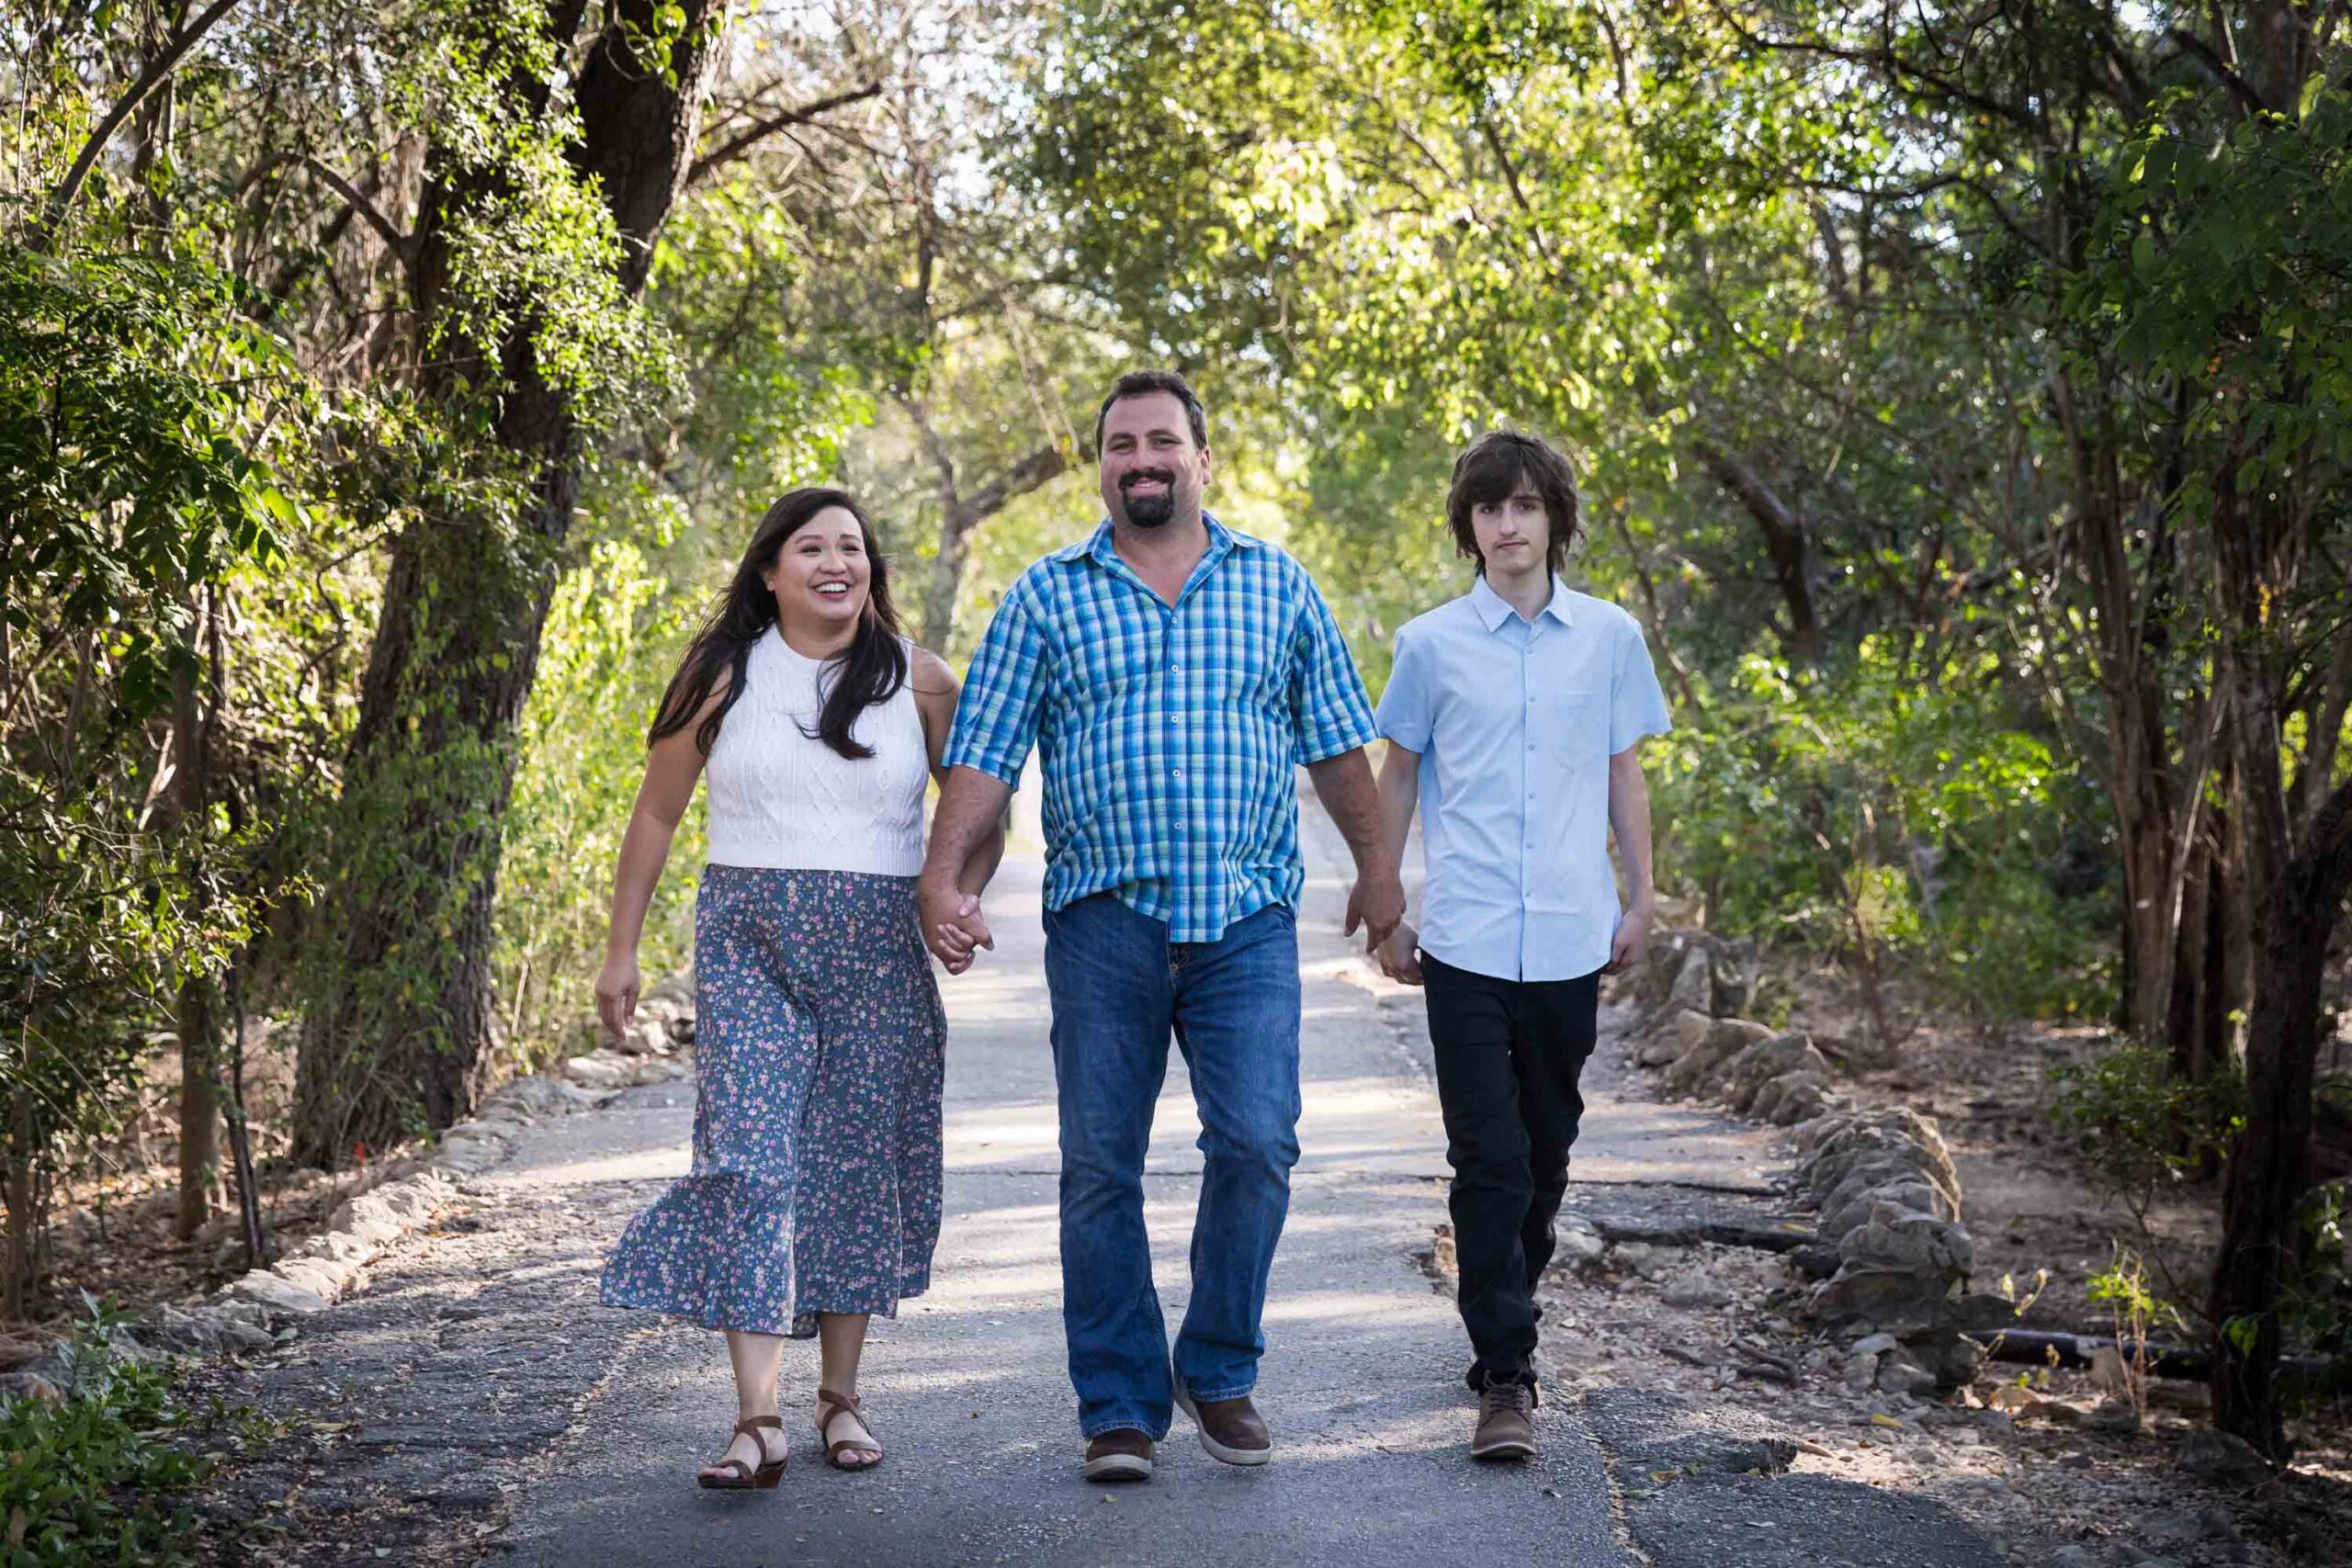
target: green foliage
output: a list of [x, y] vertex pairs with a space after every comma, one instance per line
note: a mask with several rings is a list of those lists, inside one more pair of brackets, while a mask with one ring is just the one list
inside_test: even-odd
[[2244, 1119], [2244, 1082], [2233, 1068], [2223, 1069], [2200, 1084], [2176, 1075], [2165, 1052], [2129, 1043], [2055, 1072], [2059, 1090], [2050, 1111], [2055, 1124], [2073, 1138], [2086, 1166], [2106, 1190], [2139, 1211], [2207, 1170], [2215, 1151], [2225, 1148]]
[[1678, 732], [1663, 743], [1658, 789], [1676, 874], [1707, 894], [1709, 918], [1725, 931], [1835, 952], [1866, 944], [1910, 964], [1938, 999], [1982, 1019], [2075, 1015], [2109, 1005], [2110, 983], [2097, 908], [2061, 898], [2052, 885], [2070, 826], [2096, 810], [2088, 790], [2039, 737], [2014, 726], [1995, 668], [1960, 660], [1922, 679], [1880, 640], [1866, 637], [1849, 669], [1808, 682], [1791, 679], [1773, 660], [1751, 654], [1711, 703], [1704, 729]]
[[173, 1374], [164, 1367], [119, 1359], [111, 1347], [121, 1315], [93, 1303], [74, 1352], [74, 1377], [62, 1400], [28, 1398], [0, 1403], [0, 1568], [65, 1568], [135, 1562], [161, 1567], [192, 1562], [193, 1518], [173, 1500], [202, 1480], [207, 1466], [169, 1441], [187, 1418], [172, 1401]]
[[[607, 932], [614, 866], [645, 761], [645, 737], [654, 708], [706, 606], [703, 595], [663, 581], [644, 551], [623, 540], [599, 542], [559, 589], [548, 618], [541, 665], [524, 728], [521, 761], [507, 826], [495, 964], [510, 1052], [519, 1066], [539, 1066], [576, 1046], [568, 1032], [594, 1014], [593, 987]], [[647, 918], [639, 961], [650, 982], [690, 960], [694, 900], [702, 860], [701, 813], [682, 823]]]

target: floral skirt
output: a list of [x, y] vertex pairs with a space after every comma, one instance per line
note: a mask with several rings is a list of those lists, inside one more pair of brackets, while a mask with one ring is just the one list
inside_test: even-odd
[[713, 1327], [811, 1337], [819, 1313], [894, 1314], [898, 1301], [925, 1290], [941, 1217], [944, 1015], [919, 928], [914, 879], [848, 873], [714, 866], [707, 866], [696, 907], [696, 1105], [692, 1171], [631, 1221], [602, 1274], [603, 1303], [685, 1315]]

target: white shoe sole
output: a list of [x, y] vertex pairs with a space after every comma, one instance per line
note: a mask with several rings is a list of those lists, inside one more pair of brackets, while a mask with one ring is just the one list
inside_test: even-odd
[[1272, 1453], [1271, 1447], [1261, 1450], [1244, 1450], [1228, 1447], [1216, 1440], [1202, 1423], [1195, 1404], [1180, 1383], [1175, 1393], [1175, 1403], [1194, 1422], [1204, 1450], [1213, 1458], [1226, 1464], [1247, 1467], [1261, 1466], [1270, 1462]]
[[1154, 1461], [1138, 1456], [1122, 1454], [1109, 1456], [1086, 1461], [1083, 1472], [1085, 1480], [1098, 1482], [1114, 1482], [1149, 1480], [1154, 1472]]
[[1536, 1450], [1532, 1443], [1515, 1440], [1505, 1440], [1493, 1443], [1482, 1448], [1474, 1444], [1470, 1451], [1474, 1460], [1485, 1461], [1522, 1461], [1533, 1458]]

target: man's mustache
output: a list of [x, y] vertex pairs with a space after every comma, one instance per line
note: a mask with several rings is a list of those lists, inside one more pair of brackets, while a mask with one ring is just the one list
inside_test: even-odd
[[1133, 470], [1123, 476], [1118, 484], [1123, 494], [1139, 482], [1156, 481], [1173, 491], [1176, 478], [1171, 470], [1161, 468]]

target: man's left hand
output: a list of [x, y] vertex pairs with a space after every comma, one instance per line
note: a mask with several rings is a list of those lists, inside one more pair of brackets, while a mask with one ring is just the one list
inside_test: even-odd
[[1367, 953], [1375, 953], [1403, 919], [1407, 902], [1398, 873], [1381, 866], [1363, 870], [1351, 891], [1347, 905], [1344, 933], [1352, 936], [1361, 925], [1366, 932]]
[[1639, 964], [1646, 951], [1657, 911], [1655, 897], [1645, 896], [1634, 901], [1621, 919], [1612, 937], [1611, 957], [1601, 973], [1611, 975], [1623, 973]]

